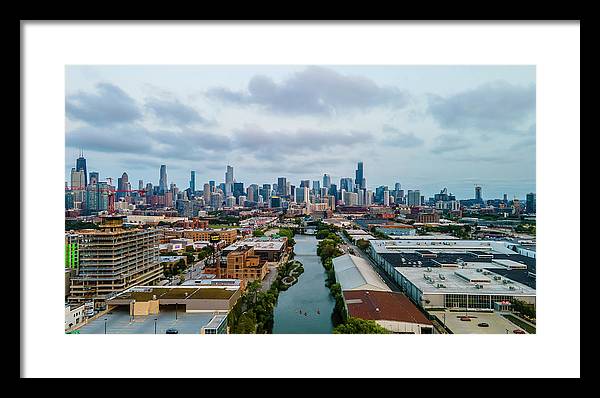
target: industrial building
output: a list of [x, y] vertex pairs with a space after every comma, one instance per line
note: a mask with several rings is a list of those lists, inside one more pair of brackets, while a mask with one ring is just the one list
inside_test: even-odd
[[354, 290], [391, 291], [385, 283], [369, 263], [368, 261], [360, 257], [348, 254], [340, 256], [333, 258], [333, 265], [335, 272], [336, 281], [340, 284], [342, 291]]
[[368, 251], [374, 262], [382, 268], [402, 289], [413, 301], [424, 308], [453, 308], [494, 309], [501, 303], [515, 298], [534, 305], [536, 301], [535, 284], [535, 259], [514, 252], [498, 241], [460, 240], [393, 240], [371, 240]]
[[240, 284], [223, 285], [199, 284], [194, 286], [170, 286], [166, 287], [150, 286], [139, 286], [133, 287], [109, 299], [107, 304], [111, 306], [127, 306], [131, 315], [145, 315], [156, 314], [165, 309], [172, 309], [176, 304], [181, 312], [195, 312], [228, 313], [237, 301], [241, 294]]

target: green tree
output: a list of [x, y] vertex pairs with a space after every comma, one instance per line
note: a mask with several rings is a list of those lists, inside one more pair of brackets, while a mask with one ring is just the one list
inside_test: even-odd
[[356, 243], [356, 245], [359, 249], [364, 250], [365, 250], [369, 247], [369, 243], [368, 240], [362, 239], [358, 239]]
[[265, 236], [264, 232], [262, 231], [263, 230], [257, 229], [253, 231], [253, 236], [256, 237], [261, 237]]
[[336, 334], [389, 334], [390, 332], [378, 324], [374, 321], [370, 320], [364, 320], [359, 318], [349, 317], [345, 322], [338, 325], [334, 328], [333, 333]]

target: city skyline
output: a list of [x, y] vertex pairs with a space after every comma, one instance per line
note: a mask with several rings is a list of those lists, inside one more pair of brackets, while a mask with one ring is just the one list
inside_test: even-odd
[[[268, 181], [253, 181], [249, 182], [241, 180], [235, 177], [235, 167], [228, 164], [226, 167], [225, 178], [221, 181], [217, 178], [198, 183], [196, 172], [195, 170], [189, 170], [187, 185], [179, 185], [175, 184], [180, 191], [190, 188], [191, 183], [190, 174], [193, 175], [194, 183], [196, 187], [207, 185], [212, 181], [216, 185], [223, 184], [227, 184], [228, 174], [231, 173], [232, 183], [242, 183], [246, 189], [251, 185], [256, 185], [260, 188], [264, 183], [272, 186], [276, 185], [281, 178], [286, 182], [297, 188], [303, 187], [303, 182], [308, 181], [310, 190], [314, 189], [314, 183], [322, 184], [324, 176], [329, 180], [331, 184], [336, 186], [338, 190], [345, 189], [343, 183], [352, 181], [352, 185], [357, 184], [355, 178], [351, 177], [340, 177], [336, 179], [329, 174], [324, 172], [318, 179], [309, 179], [299, 178], [296, 183], [292, 183], [286, 176], [280, 176]], [[494, 197], [485, 195], [485, 185], [479, 184], [473, 184], [471, 192], [472, 196], [467, 195], [463, 197], [456, 194], [452, 190], [445, 186], [434, 192], [430, 193], [421, 189], [417, 186], [414, 187], [406, 186], [400, 182], [385, 184], [371, 187], [368, 183], [363, 189], [369, 190], [375, 192], [378, 187], [386, 186], [390, 192], [401, 189], [408, 198], [408, 191], [417, 191], [426, 199], [443, 191], [456, 196], [458, 200], [480, 199], [487, 200], [496, 200], [501, 199], [508, 200], [517, 199], [521, 200], [526, 198], [529, 194], [535, 194], [535, 191], [525, 192], [522, 197], [517, 195], [511, 196], [506, 192]], [[139, 190], [144, 190], [149, 183], [161, 190], [161, 177], [164, 173], [166, 179], [168, 174], [168, 165], [160, 165], [159, 171], [158, 184], [151, 179], [139, 179], [144, 185], [139, 185]], [[127, 187], [121, 185], [121, 181], [122, 177], [118, 177], [116, 187], [118, 190], [125, 189], [132, 189], [131, 184]], [[360, 169], [362, 174], [364, 167], [364, 162], [359, 161], [355, 173]], [[77, 161], [84, 164], [88, 160], [81, 154]], [[102, 177], [102, 172], [92, 171], [90, 173], [100, 175], [100, 180], [106, 180], [108, 177]], [[65, 182], [74, 188], [77, 185], [69, 184], [72, 179], [70, 176]], [[128, 177], [126, 170], [122, 175]], [[169, 186], [173, 185], [173, 181], [169, 181]], [[202, 191], [200, 188], [191, 192]], [[114, 180], [114, 178], [108, 176], [109, 179]], [[73, 167], [71, 171], [77, 168]]]
[[529, 192], [535, 192], [535, 66], [66, 66], [66, 156], [65, 179], [70, 178], [73, 157], [82, 147], [88, 160], [88, 168], [115, 179], [126, 171], [133, 182], [140, 179], [157, 183], [157, 168], [164, 163], [169, 167], [169, 181], [186, 188], [190, 171], [195, 169], [197, 181], [220, 180], [226, 165], [236, 167], [236, 179], [249, 183], [274, 182], [279, 175], [291, 180], [319, 180], [327, 172], [335, 182], [344, 177], [354, 178], [357, 161], [364, 161], [367, 184], [370, 188], [399, 182], [431, 195], [445, 187], [459, 197], [471, 197], [474, 185], [483, 185], [485, 197], [500, 198], [504, 193], [521, 198]]

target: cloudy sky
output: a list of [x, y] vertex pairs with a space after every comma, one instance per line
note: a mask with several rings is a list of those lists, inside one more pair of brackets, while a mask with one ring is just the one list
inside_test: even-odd
[[535, 66], [133, 66], [66, 66], [66, 117], [65, 181], [69, 181], [80, 147], [84, 150], [88, 171], [98, 171], [102, 181], [107, 177], [117, 178], [126, 170], [135, 189], [139, 179], [158, 185], [160, 164], [167, 164], [168, 180], [183, 189], [188, 187], [190, 170], [196, 170], [198, 189], [209, 180], [223, 182], [227, 164], [233, 166], [236, 180], [249, 184], [273, 183], [282, 175], [298, 186], [300, 179], [319, 180], [327, 172], [338, 185], [341, 177], [354, 177], [356, 162], [363, 161], [368, 188], [401, 182], [403, 189], [419, 189], [427, 198], [445, 187], [460, 198], [472, 198], [475, 184], [481, 184], [484, 198], [499, 198], [504, 193], [521, 198], [535, 190], [535, 104]]

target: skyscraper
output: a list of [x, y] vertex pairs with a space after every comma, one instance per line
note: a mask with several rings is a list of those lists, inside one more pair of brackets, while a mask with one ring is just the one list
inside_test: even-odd
[[[127, 191], [129, 187], [128, 176], [126, 172], [124, 172], [120, 178], [118, 178], [117, 190], [120, 191]], [[128, 196], [129, 192], [117, 192], [116, 197], [118, 199]]]
[[84, 181], [86, 187], [88, 184], [88, 175], [87, 171], [86, 160], [83, 156], [83, 151], [80, 153], [80, 157], [76, 160], [76, 171], [83, 171], [84, 175]]
[[343, 190], [351, 192], [353, 189], [352, 183], [353, 184], [352, 178], [341, 178], [340, 181], [340, 190], [344, 189]]
[[481, 186], [475, 186], [475, 200], [478, 202], [483, 202], [482, 197], [481, 190]]
[[160, 167], [159, 186], [159, 190], [162, 194], [168, 190], [167, 185], [168, 187], [167, 178], [166, 165], [161, 165]]
[[407, 205], [411, 207], [418, 206], [422, 205], [421, 204], [421, 198], [420, 191], [418, 190], [408, 190], [407, 197]]
[[358, 166], [356, 172], [355, 178], [355, 182], [358, 188], [362, 189], [367, 187], [363, 186], [364, 183], [363, 178], [364, 180], [364, 175], [363, 162], [361, 161], [362, 162], [358, 162]]
[[320, 195], [320, 181], [312, 181], [313, 191], [316, 195]]
[[227, 165], [227, 170], [225, 176], [225, 183], [228, 184], [233, 183], [234, 181], [234, 174], [233, 167]]
[[192, 193], [194, 193], [196, 189], [195, 190], [196, 180], [196, 172], [192, 170], [190, 174], [190, 181], [189, 186]]
[[99, 182], [99, 173], [97, 172], [90, 172], [89, 175], [89, 184], [93, 185], [97, 185]]
[[279, 177], [277, 181], [277, 194], [282, 196], [286, 195], [286, 191], [287, 181], [285, 177]]
[[530, 214], [535, 214], [536, 212], [536, 194], [534, 193], [528, 193], [526, 196], [526, 212]]
[[141, 178], [138, 182], [138, 190], [144, 190], [144, 182]]
[[329, 188], [331, 184], [331, 178], [328, 174], [324, 174], [323, 177], [323, 187], [325, 188]]

